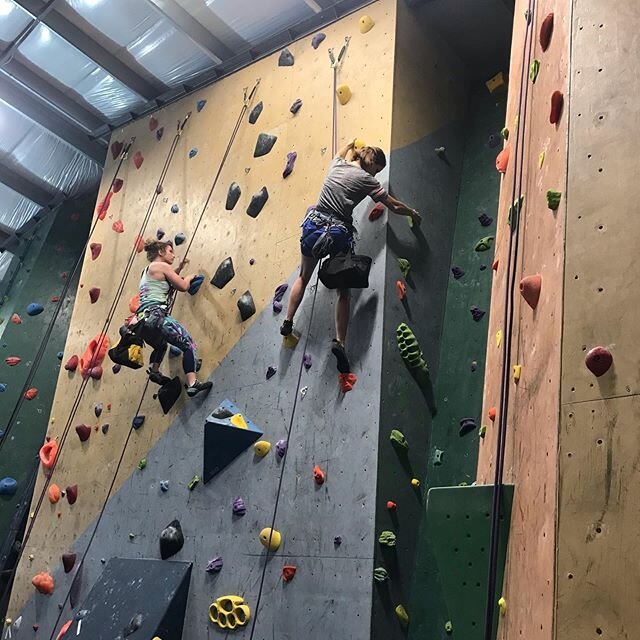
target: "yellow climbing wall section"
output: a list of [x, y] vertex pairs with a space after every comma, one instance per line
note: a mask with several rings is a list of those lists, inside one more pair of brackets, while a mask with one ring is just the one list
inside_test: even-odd
[[[498, 218], [495, 256], [498, 261], [492, 292], [482, 424], [487, 425], [486, 438], [481, 440], [477, 479], [479, 483], [493, 484], [499, 415], [494, 424], [488, 417], [489, 408], [500, 406], [500, 379], [508, 329], [504, 320], [505, 298], [508, 287], [507, 269], [510, 228], [507, 223], [509, 207], [521, 193], [524, 197], [520, 228], [519, 252], [515, 267], [514, 320], [512, 334], [512, 358], [507, 364], [510, 393], [503, 482], [516, 484], [503, 593], [507, 603], [507, 614], [501, 618], [498, 637], [504, 639], [550, 640], [553, 633], [557, 442], [560, 389], [566, 175], [567, 115], [566, 107], [557, 126], [550, 123], [551, 96], [556, 91], [568, 94], [569, 40], [569, 3], [551, 0], [538, 2], [533, 20], [533, 51], [530, 59], [540, 61], [540, 71], [534, 84], [529, 78], [529, 58], [524, 57], [527, 1], [520, 0], [516, 1], [506, 126], [510, 130], [507, 145], [511, 151], [508, 170], [502, 181]], [[517, 290], [523, 276], [542, 275], [541, 295], [535, 311], [528, 305]], [[543, 20], [551, 12], [555, 13], [553, 34], [547, 52], [542, 51], [539, 36]], [[514, 185], [517, 133], [525, 125], [526, 130], [519, 143], [523, 159], [522, 186]], [[546, 195], [548, 189], [562, 191], [562, 200], [557, 211], [548, 209]], [[526, 104], [519, 105], [522, 66], [529, 89]], [[522, 375], [517, 384], [512, 377], [513, 365], [522, 365]]]
[[[637, 317], [640, 293], [636, 283], [640, 229], [634, 211], [640, 198], [640, 184], [637, 177], [639, 76], [628, 72], [628, 60], [639, 60], [640, 46], [637, 35], [640, 18], [640, 5], [634, 0], [621, 0], [613, 11], [596, 0], [585, 0], [575, 5], [572, 28], [573, 38], [570, 119], [564, 325], [562, 360], [562, 405], [559, 447], [559, 496], [556, 637], [563, 640], [581, 640], [585, 638], [638, 638], [640, 626], [640, 558], [638, 552], [640, 544], [640, 429], [640, 349], [640, 327]], [[613, 356], [613, 366], [598, 378], [585, 367], [585, 355], [596, 346], [606, 347]]]
[[[103, 244], [100, 256], [94, 262], [87, 251], [63, 361], [84, 351], [89, 341], [103, 326], [142, 221], [154, 193], [179, 121], [191, 112], [144, 236], [153, 237], [160, 226], [169, 238], [183, 232], [189, 241], [243, 104], [243, 89], [262, 79], [250, 109], [261, 100], [265, 107], [255, 126], [244, 120], [189, 254], [190, 263], [185, 273], [202, 273], [206, 280], [196, 297], [180, 293], [174, 312], [195, 337], [204, 364], [200, 377], [206, 379], [253, 323], [241, 322], [235, 300], [247, 289], [251, 291], [259, 314], [270, 303], [275, 287], [293, 273], [299, 262], [299, 226], [307, 207], [314, 203], [331, 157], [333, 81], [327, 49], [332, 46], [338, 54], [348, 35], [352, 37], [338, 81], [349, 85], [354, 95], [348, 104], [338, 107], [338, 139], [340, 146], [355, 137], [388, 150], [390, 145], [395, 24], [395, 0], [381, 0], [365, 8], [376, 24], [366, 35], [358, 30], [359, 12], [323, 29], [327, 39], [314, 51], [310, 36], [288, 46], [296, 61], [293, 67], [278, 67], [279, 52], [153, 115], [165, 132], [159, 142], [147, 117], [113, 134], [112, 142], [136, 139], [118, 177], [124, 179], [124, 188], [113, 196], [106, 220], [99, 222], [91, 241]], [[116, 491], [185, 406], [185, 395], [166, 417], [150, 391], [137, 411], [146, 378], [144, 372], [125, 369], [113, 376], [108, 358], [103, 379], [90, 382], [79, 404], [52, 480], [62, 488], [77, 483], [80, 496], [72, 507], [64, 499], [52, 506], [46, 498], [37, 515], [17, 573], [10, 610], [16, 612], [33, 591], [30, 578], [38, 572], [52, 570], [72, 543], [94, 520], [103, 506], [134, 415], [146, 414], [146, 424], [132, 435], [115, 482]], [[49, 435], [60, 440], [81, 383], [80, 374], [61, 371], [51, 416]], [[138, 254], [109, 331], [112, 341], [128, 313], [128, 299], [136, 293], [139, 276], [146, 264], [145, 253]], [[231, 254], [237, 276], [221, 291], [208, 284], [220, 262]], [[256, 220], [244, 213], [252, 197], [265, 185], [270, 199]], [[268, 156], [252, 158], [260, 131], [279, 137]], [[226, 191], [233, 180], [241, 186], [242, 195], [233, 212], [225, 211]], [[109, 154], [98, 199], [106, 194], [118, 163]], [[73, 427], [83, 423], [96, 427], [88, 441], [81, 444]], [[298, 154], [294, 172], [285, 180], [281, 177], [289, 150]], [[165, 362], [165, 373], [181, 376], [180, 357]], [[99, 300], [91, 305], [88, 292], [93, 286], [102, 289]], [[295, 116], [288, 109], [298, 97], [304, 104]], [[41, 473], [36, 489], [34, 508], [45, 484]], [[121, 219], [125, 233], [115, 234], [111, 225]], [[132, 157], [140, 151], [145, 160], [137, 170]], [[196, 102], [202, 98], [208, 101], [202, 112], [196, 112]], [[100, 402], [105, 409], [98, 420], [93, 409]], [[170, 213], [173, 203], [179, 206], [179, 214]], [[99, 427], [110, 424], [106, 436]], [[190, 149], [197, 149], [197, 155], [189, 159]]]

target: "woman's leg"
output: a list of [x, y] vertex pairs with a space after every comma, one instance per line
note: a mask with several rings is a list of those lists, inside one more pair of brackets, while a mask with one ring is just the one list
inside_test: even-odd
[[[300, 273], [293, 285], [288, 300], [287, 315], [281, 331], [282, 335], [287, 335], [291, 333], [291, 329], [294, 317], [302, 301], [306, 288], [317, 265], [318, 260], [312, 256], [301, 255], [301, 262]], [[288, 333], [284, 333], [285, 324], [289, 324], [289, 329]]]
[[[196, 347], [195, 343], [188, 332], [176, 319], [169, 315], [166, 315], [161, 326], [162, 335], [167, 342], [175, 346], [181, 350], [183, 354], [183, 369], [185, 374], [188, 387], [194, 387], [196, 384], [196, 376], [195, 372], [196, 366]], [[210, 387], [211, 383], [205, 383]]]
[[145, 326], [142, 331], [142, 337], [145, 343], [153, 348], [152, 352], [150, 356], [150, 372], [152, 381], [163, 385], [169, 379], [159, 373], [161, 363], [165, 356], [168, 345], [166, 341], [159, 330], [151, 327]]

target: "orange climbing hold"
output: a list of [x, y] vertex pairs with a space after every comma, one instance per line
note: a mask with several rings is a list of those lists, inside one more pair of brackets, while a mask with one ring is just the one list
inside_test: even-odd
[[320, 486], [323, 485], [326, 479], [326, 473], [322, 470], [320, 466], [316, 464], [313, 469], [313, 474], [315, 483]]
[[493, 261], [492, 268], [493, 270], [497, 272], [499, 264], [499, 259], [497, 258]]
[[496, 158], [496, 168], [499, 173], [505, 174], [507, 170], [510, 156], [510, 146], [506, 146], [498, 155]]
[[22, 323], [22, 321], [19, 315], [15, 313], [10, 317], [11, 322], [18, 325]]
[[36, 388], [30, 388], [24, 392], [24, 398], [28, 400], [32, 400], [36, 397], [38, 393], [38, 389]]
[[[47, 470], [53, 468], [58, 451], [58, 445], [57, 441], [50, 439], [40, 448], [39, 457], [43, 467]], [[51, 485], [50, 492], [52, 487], [58, 487], [55, 485]]]
[[32, 585], [36, 588], [38, 592], [47, 595], [51, 595], [54, 590], [54, 582], [53, 577], [49, 574], [45, 572], [41, 572], [32, 578]]
[[110, 190], [106, 195], [98, 204], [97, 209], [96, 207], [97, 216], [99, 220], [104, 220], [108, 212], [113, 194]]
[[354, 373], [348, 372], [350, 373], [340, 373], [338, 377], [339, 384], [342, 392], [346, 393], [352, 390], [355, 385], [357, 381], [357, 375]]
[[378, 219], [383, 215], [385, 208], [381, 203], [377, 203], [370, 212], [368, 216], [369, 221], [374, 221]]
[[560, 120], [562, 113], [564, 102], [564, 98], [563, 94], [559, 91], [555, 91], [552, 95], [551, 102], [551, 106], [550, 115], [549, 119], [551, 124], [558, 124]]
[[544, 20], [541, 26], [540, 33], [540, 44], [543, 52], [547, 50], [550, 44], [553, 32], [554, 22], [554, 13], [549, 13]]
[[526, 276], [520, 281], [519, 288], [522, 296], [530, 307], [535, 310], [539, 301], [541, 290], [542, 278], [540, 274], [534, 274], [536, 275]]
[[102, 364], [109, 348], [109, 339], [107, 335], [102, 333], [96, 335], [90, 342], [80, 360], [80, 371], [83, 376], [88, 375], [89, 369], [97, 367]]
[[497, 415], [497, 411], [496, 407], [490, 407], [488, 411], [488, 415], [489, 419], [493, 422], [495, 421]]
[[60, 500], [61, 496], [61, 491], [58, 485], [54, 483], [49, 486], [48, 493], [48, 498], [51, 504], [56, 504]]
[[56, 636], [56, 640], [62, 640], [62, 639], [66, 634], [66, 633], [70, 628], [73, 622], [73, 620], [68, 620], [63, 626], [60, 631], [57, 637]]
[[406, 297], [406, 286], [401, 280], [397, 280], [396, 285], [396, 289], [398, 296], [401, 301], [405, 299]]
[[16, 356], [10, 356], [5, 359], [5, 363], [9, 366], [15, 366], [21, 363], [21, 358]]
[[135, 294], [129, 301], [128, 306], [129, 304], [129, 309], [132, 314], [136, 313], [139, 306], [139, 294]]
[[138, 235], [135, 240], [134, 242], [134, 246], [137, 253], [141, 253], [144, 249], [144, 239], [142, 236]]

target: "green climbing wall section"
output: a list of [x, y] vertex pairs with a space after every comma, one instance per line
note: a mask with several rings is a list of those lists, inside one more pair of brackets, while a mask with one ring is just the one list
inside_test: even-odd
[[[493, 247], [487, 251], [479, 252], [474, 249], [481, 238], [495, 235], [495, 220], [498, 202], [500, 176], [495, 167], [495, 158], [501, 147], [500, 131], [505, 118], [506, 96], [492, 96], [482, 86], [471, 97], [467, 134], [452, 251], [443, 327], [440, 345], [438, 375], [434, 393], [438, 412], [433, 419], [426, 467], [421, 474], [424, 488], [452, 486], [464, 483], [471, 484], [475, 479], [481, 418], [485, 352], [487, 348], [487, 339], [494, 340], [493, 336], [487, 336], [488, 313], [475, 321], [472, 309], [488, 312], [492, 280]], [[430, 534], [426, 516], [423, 512], [418, 539], [415, 574], [411, 594], [411, 617], [410, 638], [441, 637], [449, 620], [439, 565], [428, 542]], [[475, 422], [475, 429], [469, 419]]]

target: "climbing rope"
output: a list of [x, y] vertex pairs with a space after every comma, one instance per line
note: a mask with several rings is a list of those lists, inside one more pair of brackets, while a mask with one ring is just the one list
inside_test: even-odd
[[[255, 614], [252, 618], [252, 625], [249, 640], [253, 640], [265, 581], [269, 554], [273, 553], [270, 549], [275, 526], [288, 454], [287, 446], [282, 461], [269, 536], [266, 546], [267, 557], [263, 565], [255, 608]], [[315, 281], [308, 324], [297, 376], [296, 387], [291, 414], [287, 430], [287, 437], [289, 440], [293, 429], [298, 400], [301, 395], [300, 387], [307, 348], [310, 336], [318, 290], [319, 272], [317, 272]], [[333, 48], [328, 51], [333, 73], [332, 135], [332, 159], [337, 154], [337, 72], [344, 60], [350, 39], [348, 35], [337, 59], [334, 55]]]
[[500, 537], [500, 523], [503, 495], [503, 479], [506, 448], [507, 422], [511, 387], [510, 364], [512, 353], [515, 287], [519, 245], [520, 221], [524, 203], [521, 199], [523, 182], [525, 137], [527, 122], [529, 84], [527, 80], [533, 49], [533, 28], [536, 0], [529, 0], [526, 16], [527, 23], [524, 40], [518, 106], [518, 124], [516, 133], [514, 175], [510, 205], [511, 209], [510, 230], [506, 275], [507, 279], [504, 308], [503, 323], [505, 330], [505, 344], [502, 359], [501, 384], [494, 481], [492, 495], [491, 522], [491, 531], [485, 618], [484, 640], [492, 640], [496, 606], [495, 595], [497, 584], [498, 556]]

